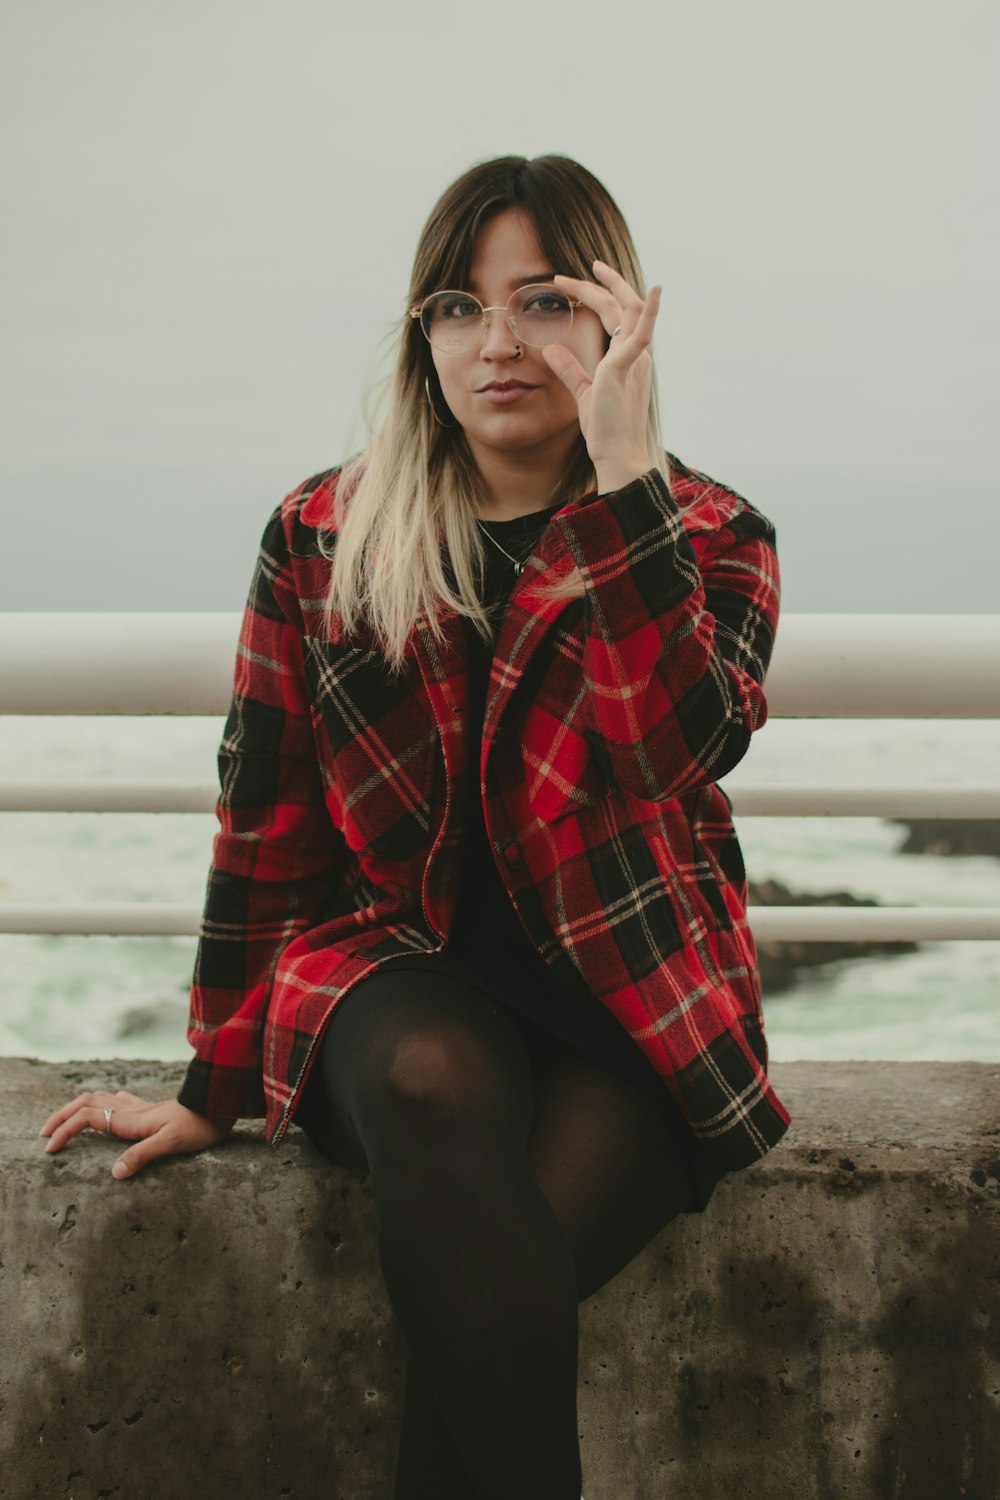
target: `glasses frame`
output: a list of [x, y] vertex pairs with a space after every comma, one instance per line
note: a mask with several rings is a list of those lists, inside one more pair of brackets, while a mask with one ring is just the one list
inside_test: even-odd
[[[423, 312], [428, 303], [436, 297], [448, 295], [459, 296], [476, 303], [480, 308], [483, 326], [480, 341], [485, 337], [489, 329], [489, 315], [494, 312], [503, 312], [508, 327], [518, 340], [532, 348], [541, 348], [549, 346], [532, 344], [517, 328], [510, 308], [514, 298], [527, 291], [546, 290], [564, 298], [569, 307], [570, 317], [567, 333], [572, 329], [574, 311], [584, 305], [581, 301], [572, 299], [556, 291], [550, 283], [529, 283], [514, 290], [506, 305], [486, 307], [472, 294], [459, 289], [445, 288], [431, 294], [418, 305], [409, 309], [409, 316], [420, 321], [420, 329], [431, 348], [435, 348], [423, 323]], [[464, 350], [440, 349], [441, 353], [458, 353]], [[475, 348], [475, 343], [470, 341], [468, 349]]]

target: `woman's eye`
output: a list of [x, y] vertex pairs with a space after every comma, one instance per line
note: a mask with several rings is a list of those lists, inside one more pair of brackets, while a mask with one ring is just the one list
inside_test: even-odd
[[457, 320], [471, 317], [475, 317], [482, 312], [477, 302], [466, 299], [456, 299], [444, 300], [440, 310], [442, 316], [449, 320]]
[[525, 299], [525, 309], [528, 311], [548, 314], [565, 312], [568, 307], [568, 303], [562, 295], [551, 292], [533, 294]]

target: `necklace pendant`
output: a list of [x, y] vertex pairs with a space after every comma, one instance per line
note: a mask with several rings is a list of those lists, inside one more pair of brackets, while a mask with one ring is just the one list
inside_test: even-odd
[[520, 577], [523, 571], [525, 565], [523, 561], [518, 561], [514, 563], [514, 573], [515, 577]]

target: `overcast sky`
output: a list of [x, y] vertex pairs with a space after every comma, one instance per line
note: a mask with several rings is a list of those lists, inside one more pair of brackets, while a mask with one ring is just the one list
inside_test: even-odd
[[629, 218], [648, 276], [666, 287], [657, 345], [668, 447], [748, 496], [777, 523], [789, 611], [995, 612], [998, 606], [997, 385], [997, 7], [986, 0], [717, 0], [636, 4], [372, 5], [250, 0], [0, 0], [3, 169], [0, 609], [239, 609], [261, 530], [274, 504], [299, 481], [358, 446], [364, 395], [381, 368], [382, 343], [403, 310], [413, 245], [439, 191], [473, 161], [505, 152], [573, 154], [604, 180]]

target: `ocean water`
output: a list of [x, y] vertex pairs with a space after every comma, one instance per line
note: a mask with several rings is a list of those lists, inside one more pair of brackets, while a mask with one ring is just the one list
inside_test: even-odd
[[[1000, 1059], [1000, 943], [925, 943], [915, 955], [850, 960], [813, 971], [793, 991], [765, 999], [765, 1017], [772, 1058]], [[188, 938], [121, 938], [0, 935], [0, 1053], [59, 1060], [89, 1056], [187, 1057], [184, 1029], [195, 942]], [[0, 901], [165, 900], [198, 904], [203, 890], [216, 820], [206, 815], [30, 814], [0, 814]], [[904, 830], [879, 819], [744, 818], [739, 831], [751, 877], [777, 879], [801, 891], [847, 890], [889, 903], [994, 906], [1000, 902], [1000, 859], [899, 855]], [[937, 783], [996, 782], [1000, 764], [1000, 723], [774, 721], [757, 735], [749, 757], [727, 782]], [[30, 719], [0, 718], [0, 778], [42, 780], [163, 778], [212, 781], [221, 719]]]

